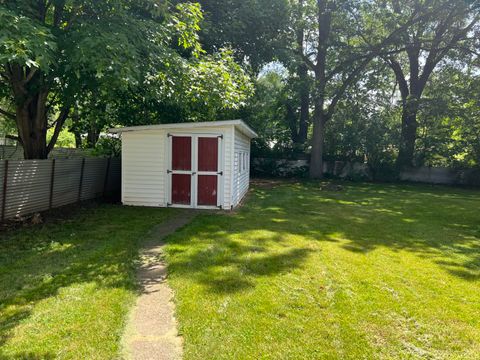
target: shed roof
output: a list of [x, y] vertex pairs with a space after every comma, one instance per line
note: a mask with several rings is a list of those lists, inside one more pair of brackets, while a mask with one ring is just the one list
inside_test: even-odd
[[138, 126], [127, 127], [119, 128], [113, 128], [109, 129], [109, 132], [114, 133], [118, 133], [134, 131], [156, 130], [171, 129], [185, 129], [205, 127], [213, 127], [233, 125], [240, 131], [249, 137], [254, 138], [258, 136], [256, 132], [249, 127], [243, 120], [225, 120], [223, 121], [192, 122], [180, 123], [173, 123], [152, 125]]

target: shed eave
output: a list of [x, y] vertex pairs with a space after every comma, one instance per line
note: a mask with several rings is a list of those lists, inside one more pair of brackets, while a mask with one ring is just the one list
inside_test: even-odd
[[137, 131], [153, 130], [176, 129], [187, 129], [191, 128], [193, 129], [203, 127], [212, 127], [227, 126], [232, 125], [239, 129], [243, 133], [250, 138], [255, 138], [258, 136], [256, 132], [249, 127], [243, 120], [237, 120], [214, 121], [202, 122], [171, 123], [167, 124], [148, 125], [142, 126], [137, 126], [118, 128], [113, 128], [109, 129], [109, 133], [120, 134], [118, 133]]

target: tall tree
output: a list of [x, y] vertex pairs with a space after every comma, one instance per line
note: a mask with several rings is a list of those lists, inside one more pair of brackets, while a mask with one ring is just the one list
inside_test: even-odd
[[[480, 20], [480, 1], [446, 0], [441, 0], [425, 2], [418, 0], [402, 1], [392, 0], [387, 9], [390, 13], [384, 15], [385, 20], [390, 16], [408, 16], [414, 12], [427, 14], [422, 21], [412, 26], [399, 37], [399, 41], [392, 45], [392, 52], [383, 57], [395, 74], [400, 92], [402, 105], [402, 116], [401, 139], [397, 164], [399, 168], [413, 165], [415, 146], [418, 124], [417, 117], [423, 93], [432, 74], [439, 63], [450, 55], [454, 55], [452, 50], [458, 50], [457, 55], [469, 50], [473, 41], [479, 37], [474, 31]], [[431, 7], [435, 7], [439, 11], [431, 12]], [[385, 22], [385, 26], [389, 28], [389, 24]]]
[[205, 12], [205, 25], [201, 32], [201, 41], [208, 52], [224, 47], [230, 47], [234, 50], [236, 59], [253, 73], [257, 74], [263, 70], [264, 65], [278, 61], [289, 70], [290, 76], [291, 89], [295, 91], [297, 99], [291, 99], [283, 103], [291, 133], [292, 140], [296, 148], [303, 149], [306, 144], [310, 119], [310, 87], [311, 83], [308, 68], [290, 49], [290, 43], [298, 43], [302, 46], [304, 39], [304, 19], [303, 6], [298, 6], [294, 2], [287, 0], [199, 0]]
[[380, 5], [375, 2], [365, 1], [312, 0], [301, 4], [305, 6], [305, 10], [308, 27], [304, 34], [305, 40], [302, 47], [297, 48], [297, 52], [314, 76], [315, 86], [312, 96], [314, 110], [313, 115], [313, 134], [310, 167], [310, 178], [323, 178], [323, 154], [325, 135], [325, 126], [332, 117], [339, 102], [348, 88], [356, 82], [371, 60], [380, 54], [386, 46], [395, 41], [401, 33], [423, 18], [425, 14], [420, 15], [415, 10], [407, 17], [397, 17], [395, 26], [387, 33], [381, 33], [365, 42], [365, 35], [380, 31], [374, 17], [372, 11]]
[[[12, 102], [15, 107], [15, 113], [1, 112], [15, 121], [18, 131], [18, 140], [23, 145], [25, 159], [45, 158], [53, 147], [68, 116], [76, 95], [95, 85], [101, 79], [110, 83], [113, 88], [137, 79], [139, 65], [143, 54], [148, 54], [148, 47], [156, 44], [153, 38], [159, 35], [154, 26], [163, 24], [165, 12], [153, 9], [153, 3], [145, 2], [137, 5], [128, 1], [112, 0], [99, 2], [83, 1], [52, 1], [4, 0], [0, 6], [0, 31], [2, 35], [2, 42], [0, 46], [0, 72], [2, 81], [0, 86], [9, 88]], [[49, 127], [54, 127], [54, 134], [47, 144], [47, 131]]]
[[[25, 159], [46, 158], [53, 147], [73, 107], [90, 102], [103, 112], [114, 93], [132, 94], [140, 87], [147, 87], [149, 95], [157, 100], [166, 97], [173, 97], [177, 90], [205, 91], [205, 86], [226, 90], [222, 96], [206, 96], [205, 101], [213, 100], [218, 108], [219, 101], [236, 103], [245, 97], [242, 87], [249, 87], [242, 71], [235, 72], [230, 54], [205, 56], [198, 39], [199, 23], [203, 19], [199, 4], [183, 3], [173, 8], [167, 7], [167, 3], [153, 0], [133, 1], [127, 0], [81, 1], [65, 0], [58, 1], [40, 0], [1, 0], [0, 5], [0, 92], [4, 104], [12, 104], [13, 112], [8, 108], [0, 109], [0, 114], [15, 121], [18, 132], [18, 139], [24, 149]], [[91, 133], [90, 142], [96, 141], [102, 124], [88, 124]], [[54, 129], [51, 139], [47, 143], [47, 131], [50, 127]], [[80, 113], [73, 120], [82, 121]], [[230, 80], [229, 86], [221, 85]], [[195, 83], [186, 81], [194, 78]], [[228, 73], [233, 69], [235, 74]]]

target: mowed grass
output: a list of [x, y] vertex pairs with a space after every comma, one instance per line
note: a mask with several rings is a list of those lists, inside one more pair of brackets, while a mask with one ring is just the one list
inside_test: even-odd
[[[174, 288], [180, 329], [185, 341], [185, 359], [210, 359], [411, 358], [480, 359], [480, 191], [411, 185], [346, 184], [340, 191], [325, 189], [325, 183], [284, 183], [273, 187], [255, 186], [244, 207], [233, 213], [202, 213], [189, 225], [168, 238], [169, 284]], [[134, 276], [138, 250], [149, 229], [177, 213], [174, 209], [151, 209], [103, 205], [84, 209], [65, 220], [8, 232], [0, 238], [0, 359], [116, 359], [120, 357], [121, 337], [126, 317], [139, 293]]]
[[2, 235], [0, 241], [0, 359], [115, 359], [119, 357], [121, 338], [127, 314], [136, 297], [135, 262], [142, 239], [151, 227], [173, 214], [174, 210], [133, 208], [110, 205], [81, 209], [68, 220], [12, 231]]
[[273, 188], [254, 187], [245, 206], [233, 214], [205, 214], [198, 217], [188, 226], [168, 238], [167, 259], [169, 266], [169, 283], [176, 293], [177, 315], [184, 341], [186, 359], [415, 359], [480, 359], [480, 191], [440, 187], [405, 185], [347, 184], [341, 191], [323, 190], [320, 183], [281, 184]]

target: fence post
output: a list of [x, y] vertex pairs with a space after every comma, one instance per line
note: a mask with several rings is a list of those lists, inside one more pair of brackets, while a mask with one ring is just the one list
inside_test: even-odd
[[79, 186], [78, 195], [78, 202], [80, 202], [81, 198], [81, 194], [83, 182], [84, 169], [85, 165], [85, 158], [83, 158], [82, 161], [81, 170]]
[[49, 205], [49, 209], [52, 209], [53, 195], [54, 184], [55, 170], [55, 159], [52, 159], [52, 164], [51, 177], [50, 186]]
[[103, 196], [104, 198], [106, 195], [108, 182], [110, 167], [111, 159], [110, 156], [107, 160], [107, 163], [105, 177], [104, 181]]
[[5, 212], [6, 200], [7, 190], [8, 170], [9, 160], [5, 160], [4, 175], [3, 184], [2, 205], [1, 220], [2, 222], [5, 218]]

